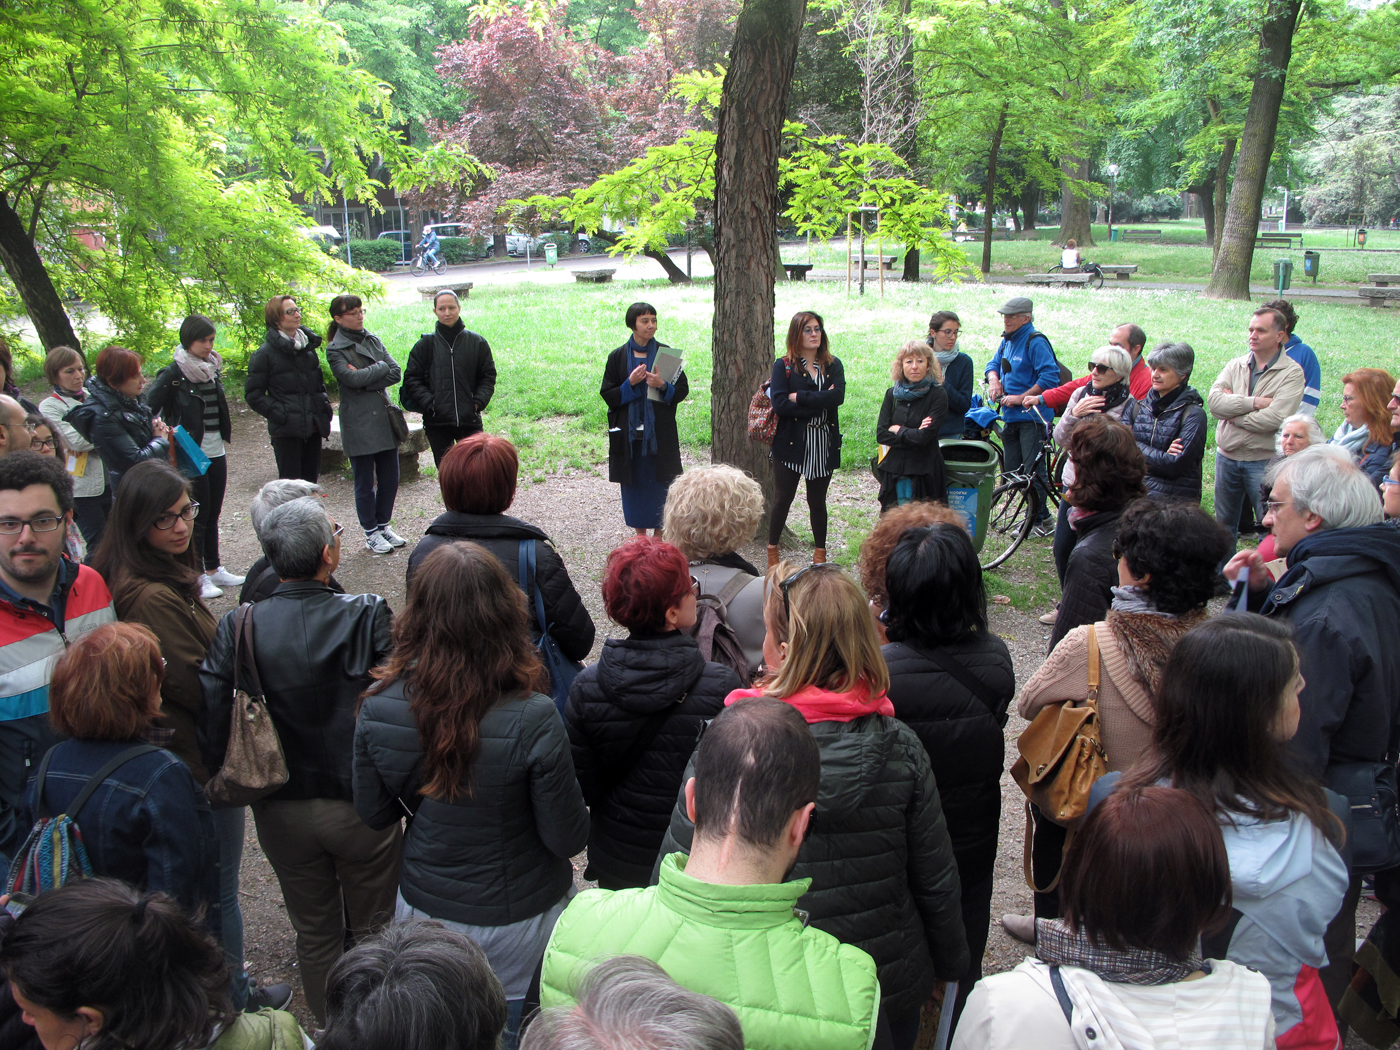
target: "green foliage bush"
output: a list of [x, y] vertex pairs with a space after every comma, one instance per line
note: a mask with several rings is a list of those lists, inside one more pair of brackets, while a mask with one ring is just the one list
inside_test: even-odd
[[[352, 239], [348, 243], [350, 251], [350, 262], [355, 268], [376, 271], [390, 270], [401, 258], [401, 245], [393, 239], [371, 240]], [[337, 255], [343, 262], [346, 257], [344, 247], [337, 251]]]
[[485, 256], [490, 245], [486, 237], [480, 235], [469, 237], [445, 237], [440, 239], [440, 255], [448, 265], [456, 265], [476, 260]]

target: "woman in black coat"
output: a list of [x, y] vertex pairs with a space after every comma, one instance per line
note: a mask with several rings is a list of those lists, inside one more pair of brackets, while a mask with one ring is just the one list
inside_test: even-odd
[[497, 374], [489, 343], [478, 334], [466, 329], [460, 318], [460, 303], [455, 292], [445, 288], [434, 295], [434, 310], [437, 320], [434, 330], [421, 336], [410, 352], [399, 397], [405, 408], [422, 414], [424, 430], [438, 467], [453, 443], [482, 430], [481, 414], [490, 402], [495, 388]]
[[937, 783], [961, 883], [961, 908], [972, 966], [959, 983], [958, 1012], [980, 974], [988, 934], [1001, 806], [1001, 774], [1004, 767], [1004, 725], [1017, 682], [1007, 645], [987, 627], [985, 590], [978, 559], [965, 528], [941, 522], [905, 531], [887, 560], [884, 572], [888, 605], [883, 617], [889, 641], [882, 649], [890, 674], [889, 695], [898, 717], [912, 728], [926, 748]]
[[656, 341], [657, 315], [654, 306], [639, 301], [628, 308], [625, 320], [634, 335], [608, 356], [600, 393], [608, 407], [609, 441], [609, 481], [620, 484], [625, 523], [643, 536], [648, 528], [660, 535], [668, 483], [682, 471], [676, 422], [676, 405], [688, 395], [688, 379], [682, 369], [671, 383], [656, 368], [658, 352], [672, 348]]
[[329, 435], [332, 411], [316, 351], [323, 338], [301, 324], [301, 309], [290, 295], [273, 296], [265, 306], [267, 337], [250, 358], [244, 396], [249, 406], [268, 419], [268, 430], [280, 478], [297, 478], [313, 482], [318, 480], [322, 440]]
[[126, 472], [137, 463], [149, 459], [165, 460], [169, 452], [170, 430], [139, 398], [145, 383], [141, 370], [142, 358], [135, 352], [120, 346], [108, 346], [99, 353], [95, 365], [95, 375], [87, 384], [88, 398], [63, 418], [93, 444], [106, 469], [109, 489], [114, 493]]
[[696, 623], [696, 596], [686, 557], [673, 545], [642, 537], [615, 549], [608, 560], [601, 592], [609, 616], [630, 632], [626, 639], [607, 639], [597, 663], [583, 670], [573, 682], [565, 715], [576, 771], [592, 819], [585, 878], [597, 879], [601, 888], [613, 890], [646, 887], [680, 787], [683, 772], [705, 722], [720, 712], [726, 695], [744, 684], [730, 668], [704, 660], [689, 630]]
[[1052, 651], [1062, 638], [1077, 626], [1102, 621], [1112, 604], [1112, 588], [1119, 584], [1118, 559], [1113, 555], [1119, 520], [1130, 502], [1147, 494], [1143, 482], [1147, 466], [1130, 429], [1100, 413], [1085, 417], [1071, 433], [1066, 450], [1075, 467], [1074, 481], [1063, 497], [1070, 504], [1069, 520], [1078, 537], [1067, 561], [1058, 615], [1047, 648]]
[[1202, 468], [1208, 428], [1208, 422], [1201, 395], [1187, 384], [1194, 365], [1194, 353], [1189, 343], [1161, 343], [1146, 358], [1152, 373], [1152, 390], [1142, 399], [1132, 399], [1125, 407], [1120, 420], [1132, 430], [1147, 463], [1146, 489], [1156, 499], [1200, 502], [1202, 487]]
[[814, 563], [826, 562], [827, 492], [833, 472], [840, 463], [841, 437], [838, 412], [846, 394], [842, 362], [831, 354], [822, 318], [814, 312], [802, 311], [793, 316], [787, 337], [787, 352], [773, 367], [768, 391], [778, 422], [771, 452], [775, 483], [775, 501], [770, 515], [767, 554], [769, 568], [779, 560], [779, 542], [800, 480], [805, 479], [814, 546]]
[[886, 392], [877, 422], [876, 442], [888, 449], [877, 465], [880, 487], [879, 498], [882, 510], [917, 500], [945, 501], [946, 495], [944, 462], [939, 443], [941, 426], [948, 409], [948, 396], [942, 385], [942, 372], [927, 342], [910, 339], [897, 353], [891, 368], [892, 386]]
[[[561, 559], [546, 534], [536, 526], [506, 514], [515, 496], [518, 472], [518, 456], [515, 447], [503, 437], [480, 432], [457, 443], [446, 453], [438, 476], [446, 512], [436, 518], [410, 554], [406, 576], [406, 591], [411, 585], [419, 565], [435, 548], [458, 541], [475, 541], [496, 556], [512, 580], [519, 582], [519, 555], [521, 542], [533, 542], [536, 562], [535, 583], [539, 589], [551, 633], [565, 657], [579, 662], [592, 650], [596, 629]], [[538, 638], [544, 626], [537, 623], [533, 596], [527, 595], [527, 614], [532, 638]]]

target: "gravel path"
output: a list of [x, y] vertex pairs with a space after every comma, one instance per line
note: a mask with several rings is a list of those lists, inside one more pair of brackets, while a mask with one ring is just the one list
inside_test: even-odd
[[[622, 522], [617, 490], [601, 465], [595, 472], [563, 474], [519, 489], [511, 513], [548, 531], [599, 630], [591, 660], [596, 658], [605, 637], [625, 634], [604, 615], [598, 586], [607, 554], [632, 534]], [[261, 982], [290, 981], [298, 991], [291, 1007], [310, 1032], [311, 1022], [297, 977], [294, 939], [275, 876], [259, 848], [250, 818], [247, 829], [241, 892], [245, 929], [245, 955], [249, 969]], [[220, 529], [223, 560], [233, 572], [243, 572], [260, 554], [246, 510], [259, 486], [276, 474], [263, 420], [239, 402], [232, 402], [233, 422], [228, 491]], [[1029, 913], [1032, 899], [1022, 876], [1023, 799], [1008, 772], [1003, 774], [1002, 825], [992, 908], [993, 924], [984, 960], [984, 972], [991, 974], [1015, 967], [1030, 949], [1004, 934], [997, 919], [1005, 912]], [[348, 591], [381, 593], [396, 611], [403, 608], [406, 553], [375, 556], [362, 543], [353, 508], [353, 492], [348, 465], [344, 472], [321, 477], [334, 518], [346, 525], [341, 564], [336, 575]], [[1043, 660], [1050, 629], [1036, 620], [1041, 610], [994, 604], [988, 607], [992, 628], [1009, 644], [1020, 686]], [[436, 480], [425, 476], [400, 487], [394, 525], [412, 546], [442, 509]], [[832, 487], [831, 502], [876, 504], [876, 485], [868, 473], [853, 471], [838, 475]], [[1053, 572], [1047, 547], [1023, 548], [1013, 559], [1012, 577]], [[1005, 730], [1007, 770], [1016, 754], [1015, 740], [1026, 725], [1013, 708]], [[1379, 914], [1374, 902], [1363, 901], [1358, 917], [1358, 936], [1364, 936]], [[832, 559], [840, 557], [844, 543], [840, 514], [832, 514]], [[210, 603], [217, 616], [235, 608], [237, 589], [230, 589], [227, 596]], [[763, 565], [763, 544], [755, 542], [741, 552], [753, 563]], [[431, 454], [423, 454], [421, 465], [432, 466]], [[802, 513], [799, 500], [793, 516]]]

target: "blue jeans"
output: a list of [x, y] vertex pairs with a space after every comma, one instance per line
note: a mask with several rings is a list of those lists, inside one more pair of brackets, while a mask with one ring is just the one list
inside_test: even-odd
[[243, 923], [239, 899], [239, 875], [244, 842], [245, 807], [231, 807], [212, 810], [219, 854], [219, 883], [222, 933], [221, 939], [227, 963], [233, 976], [232, 997], [236, 1008], [241, 1010], [246, 1005], [249, 981], [243, 962]]
[[367, 536], [381, 527], [390, 524], [399, 482], [399, 462], [397, 448], [392, 448], [375, 454], [351, 457], [354, 480], [354, 492], [357, 517]]
[[[1007, 474], [1020, 472], [1035, 460], [1045, 438], [1045, 424], [1034, 421], [1004, 423], [1002, 437], [1004, 456], [1004, 469]], [[1037, 524], [1045, 522], [1048, 518], [1047, 500], [1048, 480], [1046, 463], [1043, 456], [1037, 464], [1036, 473], [1039, 483], [1037, 490], [1037, 503], [1034, 520]]]
[[1230, 531], [1232, 539], [1231, 555], [1236, 548], [1242, 509], [1246, 500], [1253, 506], [1256, 520], [1262, 522], [1264, 514], [1261, 502], [1261, 487], [1269, 460], [1244, 461], [1232, 459], [1217, 451], [1215, 463], [1215, 480], [1214, 495], [1216, 520]]

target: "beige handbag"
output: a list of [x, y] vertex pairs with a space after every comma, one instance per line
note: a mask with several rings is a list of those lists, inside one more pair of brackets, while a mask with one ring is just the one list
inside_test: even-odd
[[[278, 734], [266, 706], [254, 656], [253, 603], [246, 603], [236, 612], [234, 654], [234, 696], [228, 741], [223, 764], [205, 786], [205, 793], [214, 808], [243, 806], [255, 801], [283, 786], [287, 782], [289, 774]], [[253, 691], [238, 688], [239, 673], [245, 664]]]

